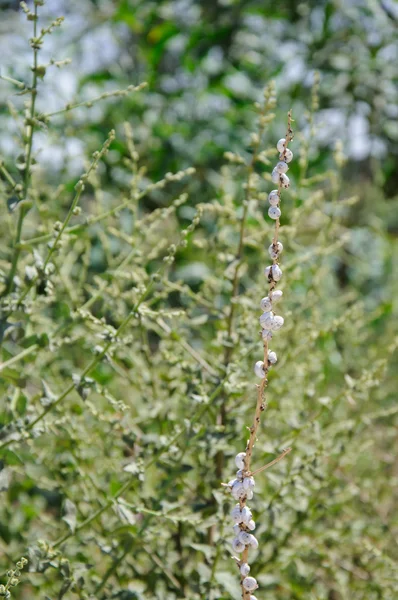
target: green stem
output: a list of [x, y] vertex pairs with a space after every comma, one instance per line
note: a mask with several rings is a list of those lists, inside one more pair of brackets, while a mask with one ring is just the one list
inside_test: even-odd
[[[33, 44], [33, 72], [31, 94], [31, 102], [29, 118], [28, 122], [29, 130], [26, 153], [25, 168], [22, 197], [23, 201], [27, 198], [30, 181], [30, 171], [32, 158], [33, 140], [35, 127], [34, 123], [36, 99], [37, 95], [37, 84], [38, 48], [37, 44]], [[10, 272], [8, 278], [7, 285], [4, 294], [7, 295], [12, 291], [14, 279], [17, 271], [17, 266], [21, 251], [19, 245], [21, 238], [23, 222], [28, 210], [21, 202], [18, 219], [16, 236], [14, 243], [14, 252]], [[34, 7], [33, 32], [33, 38], [36, 39], [37, 35], [38, 6], [36, 3]]]
[[[68, 532], [54, 543], [52, 547], [55, 548], [62, 544], [95, 520], [111, 507], [117, 499], [125, 493], [137, 480], [134, 474], [118, 491], [115, 495], [102, 506], [96, 510], [93, 514], [76, 527], [74, 532]], [[171, 439], [167, 445], [159, 450], [148, 462], [145, 467], [145, 470], [149, 469], [165, 453], [172, 447], [175, 443], [188, 429], [188, 424]], [[190, 421], [190, 426], [198, 422], [211, 405], [226, 381], [226, 378], [217, 385], [209, 399], [209, 402], [202, 406]], [[148, 518], [157, 517], [160, 515], [156, 512], [137, 508], [137, 511], [148, 513]]]
[[33, 345], [26, 349], [22, 351], [18, 354], [3, 363], [0, 364], [0, 372], [9, 367], [23, 358], [28, 355], [35, 351], [38, 347], [38, 344], [33, 344]]
[[116, 570], [130, 551], [133, 545], [133, 540], [131, 539], [126, 543], [126, 547], [124, 551], [118, 559], [113, 561], [112, 565], [108, 568], [103, 577], [101, 581], [96, 588], [94, 592], [96, 597], [102, 590], [106, 584], [108, 580]]
[[2, 159], [0, 159], [0, 171], [13, 189], [15, 188], [17, 184], [7, 169], [4, 165], [2, 161]]
[[[61, 394], [50, 404], [26, 427], [26, 431], [29, 431], [72, 392], [75, 388], [75, 384], [71, 383], [62, 394]], [[115, 338], [117, 338], [124, 330], [137, 311], [140, 305], [145, 299], [150, 292], [153, 286], [153, 280], [140, 297], [130, 312], [125, 318], [115, 333]], [[82, 380], [101, 361], [108, 351], [113, 343], [113, 340], [110, 340], [103, 349], [87, 366], [81, 375]], [[0, 445], [0, 450], [15, 441], [11, 439]]]

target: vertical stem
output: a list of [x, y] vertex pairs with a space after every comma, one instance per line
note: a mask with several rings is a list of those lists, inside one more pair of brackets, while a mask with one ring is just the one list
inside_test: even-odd
[[13, 282], [16, 272], [21, 250], [19, 244], [21, 239], [23, 222], [28, 210], [22, 201], [27, 199], [30, 181], [30, 171], [32, 159], [33, 138], [35, 127], [34, 123], [36, 99], [37, 95], [37, 78], [38, 56], [38, 47], [35, 42], [37, 35], [38, 7], [35, 2], [34, 7], [33, 32], [33, 39], [32, 43], [33, 51], [33, 70], [31, 93], [31, 103], [29, 116], [27, 120], [28, 135], [25, 153], [25, 171], [23, 183], [22, 199], [18, 217], [17, 228], [14, 244], [14, 250], [10, 272], [8, 278], [7, 285], [4, 293], [5, 295], [11, 292], [13, 288]]
[[[255, 169], [261, 142], [265, 127], [265, 123], [260, 119], [257, 138], [253, 146], [253, 152], [251, 160], [247, 168], [247, 180], [243, 208], [243, 212], [240, 224], [238, 249], [235, 256], [236, 264], [233, 277], [231, 300], [227, 322], [227, 340], [230, 344], [232, 334], [235, 310], [235, 305], [234, 300], [238, 294], [239, 280], [239, 271], [243, 255], [245, 231], [251, 191], [250, 181]], [[226, 397], [224, 394], [217, 420], [217, 425], [225, 426], [226, 422], [227, 412], [226, 401]], [[224, 456], [223, 452], [219, 451], [216, 457], [216, 477], [221, 480], [224, 464]], [[229, 345], [225, 348], [223, 365], [224, 364], [225, 369], [230, 363], [233, 351], [233, 347]], [[264, 116], [266, 105], [264, 105], [259, 116]]]
[[[263, 341], [264, 360], [263, 358], [265, 375], [261, 382], [257, 387], [257, 398], [254, 416], [252, 425], [249, 430], [250, 434], [245, 450], [246, 454], [244, 461], [244, 475], [250, 474], [250, 468], [253, 450], [257, 437], [257, 433], [260, 423], [262, 414], [266, 408], [265, 395], [265, 390], [268, 384], [267, 376], [269, 367], [268, 356], [268, 341], [265, 337]], [[288, 122], [284, 152], [293, 137], [293, 133], [291, 127], [292, 116], [289, 110], [288, 117]], [[277, 249], [279, 229], [280, 225], [279, 219], [276, 219], [273, 239], [272, 244]], [[239, 561], [238, 566], [248, 561], [249, 546], [246, 546]], [[251, 593], [243, 588], [243, 575], [241, 578], [242, 600], [249, 600]], [[269, 297], [272, 298], [272, 291], [277, 283], [272, 279], [272, 270], [269, 279]], [[241, 509], [246, 506], [246, 496], [240, 500], [240, 505]], [[279, 198], [281, 193], [281, 183], [279, 181], [278, 192]], [[278, 264], [278, 255], [273, 260], [273, 264]]]

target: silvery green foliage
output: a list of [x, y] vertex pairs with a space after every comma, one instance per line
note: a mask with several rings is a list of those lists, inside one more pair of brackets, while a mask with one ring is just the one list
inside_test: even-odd
[[[1, 296], [0, 539], [2, 582], [14, 598], [158, 598], [163, 600], [228, 598], [236, 587], [236, 566], [231, 564], [228, 528], [231, 497], [219, 491], [218, 457], [223, 455], [222, 475], [240, 449], [252, 411], [252, 356], [261, 349], [260, 326], [253, 313], [266, 292], [262, 267], [267, 264], [271, 222], [263, 216], [270, 182], [270, 160], [277, 160], [271, 132], [265, 136], [251, 177], [246, 173], [256, 139], [243, 133], [249, 117], [234, 106], [227, 146], [224, 119], [217, 142], [228, 154], [226, 164], [195, 174], [189, 163], [201, 165], [203, 137], [190, 129], [201, 107], [188, 102], [193, 92], [187, 86], [182, 107], [189, 118], [166, 111], [171, 99], [157, 92], [107, 82], [98, 95], [87, 88], [47, 109], [41, 85], [57, 86], [58, 64], [46, 64], [46, 39], [55, 40], [56, 59], [66, 59], [57, 37], [60, 23], [55, 17], [39, 22], [39, 30], [54, 26], [44, 37], [37, 64], [37, 113], [30, 117], [33, 62], [8, 73], [17, 83], [1, 80], [2, 91], [15, 107], [13, 127], [2, 127], [0, 174]], [[397, 501], [394, 473], [396, 405], [388, 365], [394, 346], [390, 316], [393, 279], [389, 275], [391, 242], [382, 226], [382, 213], [369, 225], [373, 207], [386, 206], [378, 187], [362, 190], [367, 209], [363, 224], [349, 230], [354, 191], [341, 179], [342, 153], [303, 156], [288, 164], [292, 184], [284, 194], [283, 232], [285, 273], [282, 279], [284, 328], [275, 338], [279, 360], [271, 372], [273, 397], [267, 409], [268, 436], [256, 448], [255, 467], [268, 463], [283, 446], [293, 445], [292, 453], [265, 477], [257, 477], [251, 512], [240, 515], [262, 550], [254, 572], [264, 598], [291, 599], [293, 595], [376, 599], [396, 597], [395, 534], [390, 526]], [[246, 188], [250, 191], [242, 254], [238, 244]], [[179, 149], [175, 166], [164, 149], [164, 135]], [[61, 147], [66, 161], [53, 171], [51, 150]], [[296, 110], [298, 129], [306, 130], [306, 117]], [[32, 126], [34, 134], [29, 169], [27, 147]], [[15, 244], [20, 214], [24, 214], [19, 245]], [[30, 562], [23, 571], [16, 564], [22, 554]], [[251, 41], [234, 42], [237, 54]], [[231, 305], [235, 310], [230, 332], [227, 327]], [[254, 25], [250, 20], [243, 26], [250, 34]], [[180, 144], [182, 131], [190, 143]], [[131, 123], [123, 127], [118, 114]], [[222, 403], [226, 417], [220, 426]], [[235, 272], [239, 285], [233, 294]]]

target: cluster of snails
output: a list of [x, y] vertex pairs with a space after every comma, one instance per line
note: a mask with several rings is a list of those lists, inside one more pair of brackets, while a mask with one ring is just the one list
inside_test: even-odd
[[[246, 452], [240, 452], [235, 458], [235, 462], [238, 469], [235, 479], [230, 481], [227, 485], [230, 490], [233, 497], [239, 501], [234, 507], [231, 512], [231, 516], [234, 522], [233, 529], [235, 536], [232, 543], [233, 552], [240, 554], [248, 547], [258, 549], [258, 539], [250, 532], [255, 529], [255, 525], [250, 508], [247, 505], [241, 506], [241, 500], [249, 500], [253, 498], [255, 482], [253, 477], [245, 475], [245, 464]], [[256, 579], [249, 576], [250, 566], [245, 562], [241, 562], [239, 566], [243, 588], [249, 592], [254, 591], [258, 587]], [[249, 600], [256, 600], [256, 597], [251, 595]]]
[[[282, 277], [282, 271], [279, 266], [278, 261], [283, 248], [282, 243], [278, 241], [279, 221], [281, 214], [280, 206], [281, 190], [289, 187], [290, 181], [287, 175], [288, 165], [293, 158], [293, 153], [287, 146], [292, 137], [290, 127], [290, 112], [289, 121], [288, 136], [278, 141], [277, 146], [280, 156], [271, 176], [273, 182], [278, 184], [278, 189], [271, 191], [268, 197], [270, 207], [267, 214], [276, 221], [274, 238], [268, 250], [272, 264], [266, 267], [264, 272], [269, 285], [268, 295], [261, 300], [261, 308], [263, 312], [260, 317], [260, 322], [265, 353], [265, 361], [256, 361], [254, 369], [255, 375], [266, 382], [267, 370], [277, 362], [277, 356], [275, 352], [268, 349], [268, 341], [272, 339], [274, 333], [284, 325], [284, 318], [274, 313], [274, 307], [282, 299], [283, 291], [274, 289], [276, 284]], [[253, 593], [258, 587], [256, 578], [249, 576], [250, 567], [247, 562], [248, 548], [258, 549], [258, 541], [252, 532], [255, 528], [255, 523], [252, 517], [252, 512], [245, 502], [253, 498], [255, 482], [249, 468], [251, 455], [251, 449], [248, 456], [246, 452], [241, 452], [234, 458], [238, 470], [235, 478], [225, 485], [230, 491], [234, 499], [238, 501], [232, 510], [231, 515], [234, 522], [233, 529], [235, 536], [232, 543], [233, 551], [238, 554], [244, 553], [241, 560], [236, 559], [240, 571], [243, 596], [244, 600], [257, 600]], [[256, 429], [251, 428], [251, 437], [256, 435]], [[247, 449], [254, 445], [254, 438], [248, 444]]]

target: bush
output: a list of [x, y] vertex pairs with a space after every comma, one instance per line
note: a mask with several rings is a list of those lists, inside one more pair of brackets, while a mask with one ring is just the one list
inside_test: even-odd
[[[263, 273], [273, 226], [265, 215], [276, 141], [284, 132], [285, 98], [276, 107], [272, 82], [266, 88], [264, 117], [262, 93], [249, 87], [252, 98], [232, 98], [213, 137], [192, 117], [192, 94], [170, 99], [156, 87], [163, 68], [152, 55], [148, 90], [138, 81], [120, 88], [101, 84], [91, 97], [83, 84], [81, 97], [59, 109], [41, 95], [54, 67], [68, 67], [66, 61], [41, 63], [46, 41], [57, 34], [62, 19], [38, 24], [42, 2], [35, 0], [33, 8], [23, 6], [31, 32], [32, 82], [19, 67], [2, 77], [11, 97], [8, 143], [0, 162], [1, 222], [1, 387], [4, 400], [0, 420], [0, 470], [3, 592], [22, 598], [110, 598], [207, 599], [240, 597], [239, 582], [230, 549], [230, 499], [221, 486], [234, 469], [233, 456], [243, 448], [256, 402], [253, 364], [261, 354], [258, 319], [259, 301], [267, 290]], [[268, 376], [267, 406], [253, 459], [256, 468], [268, 463], [289, 445], [293, 452], [258, 478], [253, 506], [260, 545], [253, 563], [262, 598], [387, 599], [395, 596], [397, 561], [394, 522], [397, 493], [394, 457], [397, 448], [392, 355], [397, 345], [392, 317], [394, 232], [388, 229], [385, 177], [379, 159], [370, 180], [365, 168], [355, 180], [342, 143], [318, 151], [322, 122], [319, 117], [319, 75], [314, 74], [310, 92], [292, 100], [296, 132], [290, 189], [284, 195], [280, 233], [284, 244], [283, 331], [273, 342], [280, 361]], [[173, 21], [163, 20], [157, 51], [173, 30]], [[253, 148], [259, 141], [259, 125], [266, 130], [254, 165]], [[144, 30], [151, 11], [138, 4]], [[114, 19], [128, 18], [120, 1]], [[246, 14], [237, 20], [243, 29], [251, 24]]]

